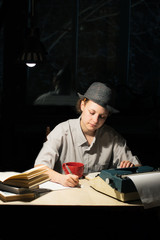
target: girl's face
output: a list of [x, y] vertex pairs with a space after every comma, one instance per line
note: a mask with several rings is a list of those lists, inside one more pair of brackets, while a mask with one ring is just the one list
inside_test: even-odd
[[81, 126], [83, 131], [87, 133], [91, 132], [90, 133], [94, 134], [96, 130], [100, 128], [104, 123], [107, 118], [109, 113], [108, 110], [99, 105], [94, 102], [90, 100], [86, 102], [82, 101], [81, 104], [81, 109], [82, 113], [81, 118]]

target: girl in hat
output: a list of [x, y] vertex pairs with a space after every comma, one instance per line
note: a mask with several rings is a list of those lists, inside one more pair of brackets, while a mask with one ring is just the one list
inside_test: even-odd
[[44, 144], [35, 162], [35, 166], [44, 164], [48, 169], [49, 175], [52, 181], [67, 186], [73, 187], [79, 184], [79, 180], [78, 176], [71, 174], [64, 175], [62, 169], [62, 164], [66, 162], [82, 162], [84, 165], [84, 175], [93, 172], [101, 171], [103, 169], [120, 167], [121, 168], [131, 167], [141, 165], [137, 157], [133, 156], [126, 144], [126, 140], [113, 129], [105, 124], [104, 124], [109, 114], [119, 112], [110, 105], [112, 91], [105, 84], [98, 82], [94, 82], [88, 89], [84, 95], [78, 94], [80, 98], [77, 104], [77, 111], [82, 115], [77, 119], [71, 119], [56, 126], [47, 137], [47, 140]]

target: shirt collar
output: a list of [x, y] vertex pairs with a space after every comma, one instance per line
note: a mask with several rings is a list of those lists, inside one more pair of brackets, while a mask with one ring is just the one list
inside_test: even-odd
[[77, 140], [78, 146], [80, 146], [84, 144], [85, 143], [87, 143], [87, 140], [84, 135], [82, 131], [80, 123], [81, 117], [81, 115], [78, 119], [77, 130]]

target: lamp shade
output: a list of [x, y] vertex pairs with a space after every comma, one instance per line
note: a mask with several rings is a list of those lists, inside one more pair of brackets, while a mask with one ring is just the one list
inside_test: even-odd
[[38, 29], [30, 29], [30, 32], [25, 41], [24, 48], [24, 49], [19, 58], [19, 62], [27, 64], [29, 66], [35, 66], [37, 64], [43, 63], [45, 59], [46, 52], [44, 47], [40, 40], [39, 36], [39, 32]]

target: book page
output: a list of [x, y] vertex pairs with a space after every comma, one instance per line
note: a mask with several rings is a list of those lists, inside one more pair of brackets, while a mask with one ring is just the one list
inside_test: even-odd
[[14, 176], [20, 173], [16, 172], [8, 171], [10, 172], [0, 172], [0, 181], [3, 182], [10, 177]]
[[28, 179], [28, 180], [40, 175], [48, 170], [46, 168], [45, 166], [37, 166], [39, 167], [35, 167], [19, 174], [16, 178], [19, 179]]
[[4, 191], [0, 191], [0, 194], [5, 197], [11, 196], [15, 196], [17, 194], [13, 193]]
[[25, 179], [29, 180], [37, 176], [41, 175], [47, 171], [47, 169], [43, 166], [39, 166], [34, 168], [33, 168], [26, 171], [22, 173], [10, 171], [6, 172], [0, 172], [0, 181], [3, 182], [8, 179], [10, 178], [11, 179]]
[[20, 180], [24, 179], [25, 180], [29, 180], [41, 175], [46, 172], [47, 172], [47, 168], [46, 170], [45, 166], [39, 166], [34, 168], [33, 168], [22, 173], [18, 173], [11, 175], [6, 179], [4, 180], [10, 180], [8, 179], [12, 180], [13, 179]]

